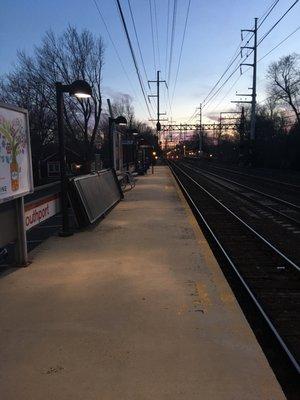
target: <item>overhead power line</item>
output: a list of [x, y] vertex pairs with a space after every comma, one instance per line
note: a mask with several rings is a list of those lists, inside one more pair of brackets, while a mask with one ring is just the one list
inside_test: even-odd
[[[240, 74], [234, 82], [230, 88], [226, 93], [224, 96], [215, 107], [212, 108], [210, 112], [212, 112], [219, 107], [231, 92], [237, 83], [240, 79], [242, 75]], [[250, 67], [249, 68], [250, 70]]]
[[[229, 63], [229, 64], [221, 76], [213, 87], [205, 98], [203, 102], [203, 107], [207, 105], [211, 100], [209, 97], [212, 95], [215, 97], [213, 93], [226, 74], [230, 69], [235, 62], [239, 57], [240, 51], [240, 47], [244, 41], [244, 40], [248, 39], [246, 43], [246, 45], [249, 43], [253, 36], [253, 32], [251, 35], [250, 31], [245, 37], [246, 38], [242, 39]], [[258, 28], [264, 23], [277, 4], [278, 4], [279, 0], [275, 0], [271, 5], [260, 18], [260, 22]], [[248, 54], [250, 55], [253, 51], [252, 51]]]
[[[258, 43], [258, 47], [262, 42], [272, 31], [279, 23], [290, 11], [299, 1], [300, 0], [296, 0], [280, 18], [276, 22], [263, 36]], [[237, 70], [240, 67], [236, 67], [229, 77], [221, 86], [209, 99], [204, 105], [207, 105], [220, 91]], [[275, 1], [267, 11], [263, 17], [262, 21], [260, 22], [259, 26], [259, 28], [262, 24], [270, 14], [271, 12], [275, 7], [278, 3], [278, 1]], [[248, 54], [246, 58], [248, 58], [253, 52], [253, 50], [251, 50]], [[213, 91], [222, 78], [221, 77], [211, 92]], [[249, 68], [244, 72], [246, 72], [251, 68]], [[224, 72], [223, 77], [225, 74]], [[244, 59], [243, 62], [245, 61]]]
[[[221, 76], [210, 91], [203, 101], [203, 107], [209, 102], [209, 98], [211, 94], [212, 94], [228, 71], [237, 59], [238, 59], [240, 55], [239, 53], [235, 56], [234, 56], [225, 70]], [[240, 50], [240, 44], [239, 46], [239, 52]]]
[[175, 33], [176, 20], [177, 10], [177, 0], [174, 0], [173, 11], [172, 24], [171, 39], [170, 48], [169, 63], [168, 72], [168, 76], [167, 80], [168, 86], [170, 85], [171, 71], [172, 64], [173, 60], [173, 52]]
[[170, 99], [170, 94], [168, 85], [166, 85], [166, 89], [167, 95], [168, 104], [167, 105], [169, 109], [169, 113], [172, 120], [173, 116], [172, 107]]
[[116, 54], [117, 58], [126, 77], [137, 100], [143, 110], [143, 107], [135, 90], [131, 80], [129, 77], [129, 76], [123, 63], [119, 53], [112, 37], [109, 30], [104, 17], [103, 16], [98, 4], [99, 3], [95, 0], [93, 0], [93, 4], [94, 3], [97, 10], [99, 16], [104, 26], [108, 36], [112, 44], [114, 50]]
[[265, 21], [268, 17], [275, 7], [279, 2], [279, 0], [277, 0], [270, 6], [269, 10], [267, 10], [265, 14], [260, 18], [261, 20], [259, 24], [258, 25], [258, 30], [260, 27]]
[[258, 44], [259, 46], [265, 39], [273, 30], [281, 21], [293, 8], [299, 1], [300, 0], [296, 0], [288, 9], [276, 22], [263, 36], [259, 41]]
[[239, 61], [235, 68], [227, 78], [217, 90], [206, 103], [205, 105], [207, 106], [217, 95], [231, 78], [240, 68], [240, 63], [244, 63], [252, 53], [254, 51], [250, 51], [252, 52], [248, 53], [242, 61], [242, 62]]
[[[243, 40], [241, 40], [229, 63], [229, 64], [221, 76], [213, 87], [205, 98], [203, 102], [203, 107], [210, 102], [210, 99], [209, 98], [218, 85], [229, 70], [231, 67], [240, 56], [241, 46], [245, 40], [248, 38], [247, 42], [246, 40], [246, 45], [248, 45], [253, 36], [253, 33], [250, 38], [247, 37], [251, 34], [249, 33], [247, 34]], [[238, 65], [240, 64], [240, 60], [237, 64]], [[250, 52], [249, 56], [251, 54]]]
[[161, 63], [160, 54], [159, 39], [158, 28], [157, 11], [156, 0], [153, 0], [154, 4], [154, 17], [155, 21], [156, 39], [157, 45], [158, 63], [158, 67], [160, 70]]
[[[276, 49], [293, 35], [298, 31], [300, 30], [300, 26], [299, 26], [289, 34], [270, 50], [259, 59], [257, 60], [257, 64], [258, 63], [268, 56], [268, 55]], [[211, 111], [212, 112], [213, 111], [220, 106], [225, 99], [231, 92], [233, 88], [239, 80], [241, 77], [241, 75], [239, 75], [235, 82], [233, 84], [225, 95], [222, 99]], [[250, 70], [251, 66], [244, 71], [244, 73], [245, 73]], [[266, 100], [265, 98], [264, 102]]]
[[166, 39], [166, 43], [165, 60], [165, 70], [164, 68], [165, 75], [166, 77], [167, 71], [168, 56], [169, 38], [169, 29], [170, 11], [170, 0], [168, 0], [167, 13], [167, 26]]
[[140, 86], [145, 102], [150, 118], [152, 119], [151, 113], [149, 107], [146, 94], [145, 91], [144, 86], [139, 69], [130, 37], [125, 20], [121, 5], [119, 0], [116, 0], [118, 10], [119, 10], [120, 15], [123, 26], [128, 43], [133, 61]]
[[197, 113], [197, 107], [194, 112], [189, 118], [186, 122], [187, 125], [191, 120], [195, 118]]
[[154, 32], [153, 19], [152, 4], [152, 0], [149, 0], [150, 19], [151, 30], [152, 40], [152, 42], [153, 57], [154, 65], [154, 72], [158, 71], [157, 70], [156, 57], [155, 47]]
[[128, 2], [129, 9], [133, 26], [137, 43], [140, 56], [144, 72], [147, 81], [149, 80], [147, 74], [143, 57], [140, 44], [139, 38], [137, 32], [135, 21], [131, 5], [131, 1], [129, 0], [127, 0]]
[[[257, 63], [261, 61], [265, 58], [272, 52], [276, 49], [287, 40], [298, 31], [300, 30], [300, 26], [298, 26], [298, 27], [283, 39], [276, 45], [270, 50], [259, 59], [258, 59]], [[245, 72], [247, 72], [250, 68], [251, 67], [247, 68]]]
[[294, 31], [287, 36], [275, 46], [262, 57], [258, 60], [258, 62], [262, 60], [266, 57], [272, 52], [276, 49], [287, 40], [299, 30], [300, 30], [300, 26], [298, 26]]
[[177, 83], [180, 66], [181, 62], [182, 54], [184, 43], [187, 27], [187, 25], [189, 14], [191, 2], [191, 0], [189, 0], [186, 16], [185, 23], [182, 40], [181, 44], [180, 53], [178, 61], [178, 63], [175, 80], [172, 96], [171, 103], [172, 106], [173, 102], [173, 101]]

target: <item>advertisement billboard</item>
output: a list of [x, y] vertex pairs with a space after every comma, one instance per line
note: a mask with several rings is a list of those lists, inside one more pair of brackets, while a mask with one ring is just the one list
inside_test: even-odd
[[28, 117], [28, 111], [11, 105], [0, 103], [0, 203], [2, 203], [25, 195], [33, 191], [33, 183], [31, 158], [30, 137]]

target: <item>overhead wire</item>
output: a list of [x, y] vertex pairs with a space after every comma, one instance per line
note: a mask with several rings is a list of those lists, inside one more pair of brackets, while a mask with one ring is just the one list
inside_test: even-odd
[[170, 99], [170, 94], [168, 85], [166, 85], [167, 102], [167, 106], [169, 109], [170, 118], [172, 119], [173, 117], [172, 107]]
[[259, 46], [273, 30], [281, 21], [292, 9], [299, 1], [300, 0], [295, 0], [294, 2], [288, 9], [276, 22], [263, 36], [259, 41], [258, 44]]
[[[240, 66], [240, 62], [239, 61], [235, 68], [227, 78], [218, 89], [212, 96], [209, 100], [205, 105], [207, 106], [208, 102], [211, 102], [218, 94], [222, 89], [235, 73], [239, 70]], [[243, 64], [251, 54], [252, 54], [253, 50], [249, 52], [242, 61]]]
[[300, 26], [297, 27], [297, 28], [282, 40], [269, 51], [262, 57], [256, 62], [259, 62], [269, 55], [272, 52], [276, 49], [287, 40], [299, 30], [300, 30]]
[[[243, 42], [247, 37], [247, 36], [242, 40], [241, 40], [240, 44], [239, 44], [237, 49], [231, 59], [228, 66], [227, 67], [216, 83], [210, 91], [203, 101], [203, 107], [210, 101], [209, 98], [210, 96], [224, 77], [231, 67], [240, 56], [241, 45]], [[249, 44], [250, 41], [253, 35], [252, 33], [252, 36], [247, 40], [246, 45]], [[249, 37], [250, 33], [250, 31], [248, 34]], [[239, 63], [237, 64], [240, 64], [240, 60]]]
[[[297, 28], [288, 35], [282, 40], [263, 56], [257, 60], [257, 64], [258, 63], [268, 56], [268, 55], [276, 49], [287, 40], [299, 30], [300, 30], [300, 26], [297, 27]], [[246, 69], [245, 72], [246, 73], [252, 67], [250, 67]]]
[[186, 122], [187, 125], [191, 120], [195, 118], [197, 112], [197, 108], [196, 108], [193, 113], [188, 119]]
[[168, 81], [168, 86], [170, 86], [171, 72], [172, 68], [173, 56], [173, 52], [175, 33], [176, 22], [177, 8], [177, 0], [174, 0], [173, 8], [172, 25], [171, 35], [170, 50], [169, 61], [168, 74], [167, 83]]
[[210, 112], [212, 112], [222, 104], [223, 102], [231, 92], [232, 90], [240, 79], [242, 75], [239, 75], [230, 88], [226, 93], [224, 96], [217, 105], [210, 110]]
[[166, 40], [166, 44], [165, 61], [165, 70], [164, 68], [165, 75], [166, 77], [167, 71], [168, 56], [169, 38], [169, 29], [170, 11], [170, 0], [168, 0], [167, 11], [167, 25]]
[[172, 67], [173, 57], [173, 53], [175, 34], [176, 23], [177, 11], [177, 0], [173, 0], [172, 24], [171, 33], [170, 44], [168, 68], [168, 74], [167, 71], [167, 65], [166, 65], [167, 85], [166, 83], [167, 94], [168, 104], [171, 120], [173, 119], [172, 104], [171, 105], [170, 92], [170, 83]]
[[272, 3], [269, 9], [265, 12], [260, 19], [261, 20], [259, 24], [258, 25], [258, 30], [260, 27], [265, 21], [276, 6], [278, 4], [280, 0], [276, 0], [276, 1], [273, 2], [275, 3]]
[[[248, 36], [247, 34], [241, 41], [239, 45], [227, 67], [224, 72], [213, 87], [205, 98], [203, 102], [203, 107], [209, 103], [212, 100], [208, 98], [210, 97], [210, 96], [217, 87], [218, 85], [226, 74], [237, 59], [239, 57], [240, 51], [240, 47], [244, 40], [248, 38], [246, 45], [249, 44], [250, 41], [254, 35], [254, 33], [248, 32]], [[260, 18], [260, 22], [258, 28], [264, 23], [277, 4], [278, 4], [279, 0], [275, 0]], [[249, 55], [254, 51], [252, 50]], [[249, 38], [247, 37], [250, 36]]]
[[[165, 61], [165, 66], [164, 71], [165, 77], [167, 74], [168, 57], [169, 51], [169, 34], [170, 14], [170, 6], [171, 0], [168, 0], [167, 9], [167, 23], [166, 42]], [[172, 120], [172, 111], [170, 99], [169, 88], [167, 84], [166, 85], [166, 91], [164, 91], [165, 95], [165, 97], [166, 109], [168, 106], [169, 110], [170, 117]]]
[[237, 59], [240, 55], [239, 53], [235, 56], [234, 56], [225, 70], [213, 87], [203, 101], [203, 107], [209, 102], [209, 98], [211, 94], [212, 94], [228, 71]]
[[181, 61], [183, 49], [186, 33], [189, 14], [191, 2], [191, 0], [189, 0], [187, 10], [185, 21], [184, 29], [183, 34], [180, 50], [180, 54], [179, 56], [176, 74], [173, 90], [171, 101], [171, 106], [173, 103], [174, 97], [177, 83], [178, 77]]
[[[165, 63], [164, 72], [165, 76], [167, 76], [168, 64], [169, 46], [170, 32], [170, 12], [171, 0], [168, 0], [167, 9], [167, 25], [166, 40], [165, 59]], [[165, 99], [166, 104], [166, 108], [168, 108], [170, 117], [172, 120], [172, 110], [170, 98], [169, 87], [168, 83], [166, 83]]]
[[159, 70], [161, 65], [160, 52], [159, 39], [158, 28], [157, 11], [156, 0], [153, 0], [154, 4], [154, 18], [155, 22], [156, 38], [157, 46], [158, 64], [158, 68]]
[[131, 1], [129, 0], [127, 0], [128, 2], [129, 9], [132, 22], [136, 39], [138, 47], [139, 53], [143, 68], [145, 76], [147, 81], [149, 80], [148, 77], [147, 72], [145, 66], [143, 55], [142, 53], [139, 39], [136, 27], [135, 20], [131, 5]]
[[95, 6], [106, 31], [114, 50], [118, 60], [125, 75], [137, 100], [142, 109], [144, 109], [144, 108], [141, 103], [139, 97], [136, 92], [132, 82], [127, 72], [123, 62], [115, 44], [107, 25], [99, 6], [97, 0], [93, 0], [93, 2]]
[[[272, 52], [276, 49], [293, 35], [299, 30], [300, 30], [300, 26], [298, 26], [298, 27], [283, 39], [276, 45], [263, 56], [257, 60], [257, 64], [258, 63], [266, 57]], [[229, 94], [239, 79], [240, 79], [241, 75], [240, 75], [234, 83], [226, 94], [222, 99], [211, 111], [215, 110], [225, 99]], [[275, 27], [292, 8], [299, 0], [295, 1], [292, 5], [281, 17], [272, 27], [268, 32], [270, 33]], [[251, 66], [244, 71], [244, 73], [245, 73], [251, 69]], [[258, 46], [260, 45], [263, 40], [259, 40]], [[274, 3], [276, 3], [275, 6], [278, 2], [278, 1]], [[272, 10], [275, 7], [273, 6]], [[263, 36], [266, 37], [266, 36], [267, 35]]]
[[124, 29], [127, 40], [134, 65], [140, 86], [145, 102], [150, 118], [152, 118], [148, 103], [146, 94], [142, 78], [139, 69], [130, 37], [124, 16], [121, 5], [119, 0], [116, 0], [117, 7], [119, 11], [121, 19], [122, 24]]
[[[131, 5], [131, 1], [129, 0], [127, 0], [131, 17], [132, 22], [134, 30], [137, 43], [140, 56], [145, 76], [147, 83], [149, 80], [146, 69], [142, 52], [136, 26], [133, 11]], [[150, 107], [152, 112], [155, 113], [151, 102], [148, 103], [150, 103]], [[149, 82], [148, 84], [151, 94], [151, 88], [149, 84]]]
[[156, 73], [157, 69], [156, 56], [155, 47], [154, 32], [153, 19], [152, 4], [152, 0], [149, 0], [149, 4], [150, 18], [151, 34], [152, 38], [152, 48], [153, 52], [154, 70], [154, 74]]

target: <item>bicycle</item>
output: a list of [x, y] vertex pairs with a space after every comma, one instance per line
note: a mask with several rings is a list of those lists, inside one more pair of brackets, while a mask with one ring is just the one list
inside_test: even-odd
[[136, 180], [134, 176], [131, 172], [127, 171], [122, 174], [123, 175], [120, 181], [120, 183], [122, 191], [126, 191], [125, 190], [128, 184], [130, 186], [129, 190], [133, 189], [135, 186]]

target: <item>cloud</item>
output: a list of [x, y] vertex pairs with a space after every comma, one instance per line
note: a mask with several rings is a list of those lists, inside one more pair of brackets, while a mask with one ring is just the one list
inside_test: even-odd
[[211, 113], [207, 113], [206, 116], [208, 118], [213, 121], [218, 122], [219, 122], [219, 114], [214, 112], [209, 112]]
[[128, 100], [133, 101], [134, 100], [132, 96], [130, 94], [115, 90], [109, 86], [103, 86], [103, 94], [104, 96], [112, 99], [113, 100], [119, 99], [124, 97], [130, 99]]

